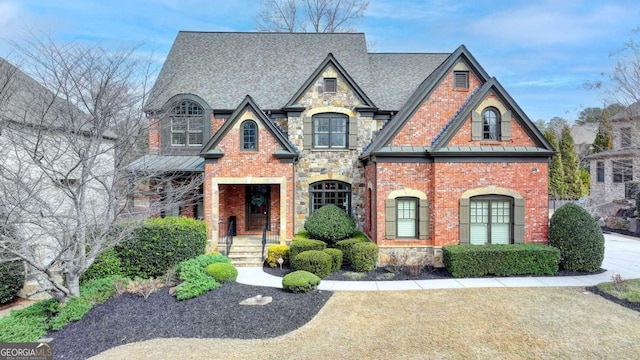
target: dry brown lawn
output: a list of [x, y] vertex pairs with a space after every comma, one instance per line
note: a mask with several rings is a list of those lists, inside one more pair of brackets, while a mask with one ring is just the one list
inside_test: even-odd
[[578, 288], [507, 288], [460, 289], [388, 292], [336, 292], [315, 318], [300, 329], [278, 338], [259, 340], [191, 339], [159, 339], [121, 346], [98, 355], [95, 359], [162, 359], [169, 358], [192, 359], [471, 359], [632, 359], [640, 357], [640, 312], [630, 310]]

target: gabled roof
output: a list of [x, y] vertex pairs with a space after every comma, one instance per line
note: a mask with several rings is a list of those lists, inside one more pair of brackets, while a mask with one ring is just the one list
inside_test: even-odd
[[322, 62], [287, 103], [284, 108], [290, 108], [309, 88], [328, 66], [332, 66], [338, 73], [340, 77], [346, 81], [348, 85], [363, 104], [365, 106], [373, 108], [376, 106], [374, 104], [348, 73], [335, 58], [330, 52]]
[[[517, 121], [538, 147], [553, 152], [553, 149], [546, 139], [502, 86], [493, 76], [475, 91], [444, 128], [440, 134], [434, 138], [432, 145], [432, 153], [437, 153], [440, 151], [450, 151], [450, 149], [443, 150], [471, 115], [472, 111], [478, 107], [480, 103], [492, 93], [499, 97], [506, 106], [512, 110], [514, 115], [513, 120]], [[522, 150], [528, 150], [523, 148]]]
[[402, 107], [395, 117], [382, 129], [378, 135], [366, 149], [360, 157], [365, 158], [376, 152], [383, 147], [387, 146], [403, 127], [407, 121], [411, 119], [420, 106], [443, 79], [461, 59], [465, 61], [469, 67], [480, 80], [482, 83], [490, 77], [464, 45], [461, 45], [421, 83]]
[[632, 104], [619, 112], [610, 118], [610, 121], [625, 121], [630, 120], [636, 118], [640, 118], [640, 101]]
[[367, 52], [365, 35], [361, 33], [278, 33], [196, 32], [180, 31], [175, 40], [150, 95], [150, 100], [145, 106], [146, 111], [157, 111], [175, 94], [189, 93], [198, 95], [215, 110], [234, 110], [238, 100], [248, 93], [263, 110], [275, 110], [283, 108], [304, 85], [309, 78], [330, 53], [339, 61], [344, 73], [348, 74], [352, 82], [357, 85], [379, 109], [397, 111], [425, 78], [435, 70], [446, 58], [447, 54], [415, 54], [397, 53], [371, 54]]
[[216, 147], [220, 142], [232, 128], [235, 123], [239, 120], [242, 114], [248, 109], [252, 111], [256, 117], [269, 131], [283, 148], [277, 151], [273, 155], [281, 159], [292, 159], [297, 158], [298, 152], [295, 146], [289, 142], [287, 138], [276, 124], [268, 117], [267, 117], [254, 101], [251, 96], [246, 95], [242, 102], [237, 107], [229, 118], [204, 146], [200, 155], [206, 159], [216, 159], [224, 156], [223, 152]]

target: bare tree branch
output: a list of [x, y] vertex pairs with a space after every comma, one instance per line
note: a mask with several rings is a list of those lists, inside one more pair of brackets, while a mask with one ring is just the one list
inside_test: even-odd
[[254, 19], [258, 31], [289, 32], [315, 32], [320, 33], [351, 32], [355, 31], [354, 23], [363, 17], [369, 2], [362, 0], [266, 0], [262, 3], [260, 11]]
[[[125, 165], [141, 154], [148, 123], [142, 107], [148, 96], [148, 79], [152, 76], [150, 61], [136, 57], [137, 46], [110, 52], [97, 45], [86, 46], [75, 43], [58, 43], [46, 37], [34, 36], [24, 44], [13, 44], [23, 59], [22, 64], [28, 75], [4, 60], [0, 61], [0, 207], [0, 253], [6, 254], [0, 261], [18, 258], [23, 259], [41, 287], [61, 302], [79, 294], [79, 278], [100, 254], [132, 234], [136, 224], [151, 215], [149, 208], [156, 212], [174, 207], [182, 201], [195, 201], [202, 181], [200, 176], [177, 176], [156, 171], [133, 171]], [[133, 201], [134, 195], [146, 192], [152, 207], [135, 207]], [[170, 194], [162, 199], [154, 195], [153, 185], [163, 183]], [[129, 226], [120, 226], [124, 218]]]

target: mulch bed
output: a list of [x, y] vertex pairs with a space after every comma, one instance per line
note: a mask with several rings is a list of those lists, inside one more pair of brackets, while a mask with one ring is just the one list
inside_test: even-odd
[[600, 290], [595, 286], [587, 287], [586, 290], [592, 293], [599, 295], [608, 300], [630, 309], [640, 312], [640, 303], [631, 302], [625, 299], [621, 299]]
[[[179, 301], [164, 288], [153, 294], [147, 299], [137, 295], [125, 294], [112, 298], [91, 310], [82, 320], [70, 324], [61, 330], [48, 335], [52, 340], [55, 359], [85, 359], [114, 347], [129, 343], [159, 338], [227, 338], [252, 339], [277, 337], [297, 329], [312, 319], [331, 296], [331, 292], [326, 291], [298, 294], [288, 293], [281, 289], [230, 283], [194, 299]], [[248, 306], [238, 305], [241, 301], [257, 295], [272, 296], [273, 302], [265, 306]]]

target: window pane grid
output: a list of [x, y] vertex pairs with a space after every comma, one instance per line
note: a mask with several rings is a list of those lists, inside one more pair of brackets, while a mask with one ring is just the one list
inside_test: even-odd
[[327, 204], [333, 204], [343, 209], [349, 213], [351, 188], [348, 184], [334, 181], [322, 181], [324, 182], [315, 183], [310, 186], [311, 208], [312, 212]]
[[201, 146], [203, 143], [203, 128], [204, 130], [203, 118], [201, 117], [204, 113], [203, 109], [196, 103], [189, 101], [185, 101], [172, 108], [171, 125], [171, 145], [176, 146]]
[[469, 205], [470, 213], [470, 243], [474, 245], [480, 245], [489, 243], [494, 244], [509, 244], [511, 241], [511, 236], [512, 204], [510, 200], [491, 199], [483, 200], [472, 200]]
[[314, 117], [313, 122], [313, 140], [315, 148], [346, 148], [347, 144], [347, 117], [335, 115], [337, 116], [325, 117]]
[[630, 159], [626, 160], [617, 160], [613, 161], [613, 182], [618, 183], [622, 183], [634, 180], [633, 179], [633, 161]]

